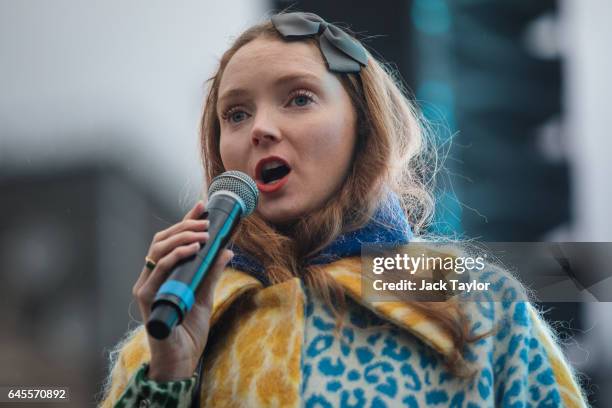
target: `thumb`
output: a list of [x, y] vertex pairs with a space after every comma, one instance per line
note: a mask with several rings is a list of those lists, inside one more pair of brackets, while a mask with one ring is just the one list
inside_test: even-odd
[[217, 259], [215, 263], [215, 267], [219, 267], [222, 271], [224, 268], [230, 261], [233, 257], [234, 256], [234, 252], [228, 249], [224, 249], [223, 251]]

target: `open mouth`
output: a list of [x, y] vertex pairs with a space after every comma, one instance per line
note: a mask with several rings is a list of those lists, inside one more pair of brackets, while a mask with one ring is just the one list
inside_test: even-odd
[[268, 156], [257, 163], [254, 173], [257, 186], [260, 192], [268, 194], [275, 193], [283, 189], [289, 179], [289, 174], [293, 170], [284, 158], [277, 156]]
[[264, 165], [261, 172], [261, 179], [264, 184], [270, 184], [275, 182], [281, 179], [287, 175], [291, 171], [289, 167], [285, 164], [278, 162], [272, 162]]
[[291, 172], [291, 168], [284, 158], [277, 156], [268, 156], [257, 163], [255, 170], [255, 179], [261, 184], [273, 184], [284, 178]]

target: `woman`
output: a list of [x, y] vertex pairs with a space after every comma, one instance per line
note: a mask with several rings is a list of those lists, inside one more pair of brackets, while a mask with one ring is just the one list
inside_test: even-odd
[[[113, 367], [102, 406], [341, 406], [528, 406], [585, 406], [584, 400], [570, 370], [544, 323], [529, 303], [521, 302], [369, 302], [361, 292], [361, 243], [406, 244], [420, 234], [431, 213], [432, 200], [422, 180], [424, 147], [417, 117], [391, 75], [357, 41], [342, 30], [309, 13], [285, 13], [245, 31], [224, 54], [211, 83], [202, 119], [201, 143], [207, 181], [227, 170], [241, 170], [256, 180], [261, 195], [256, 213], [241, 222], [230, 249], [223, 252], [196, 295], [196, 305], [168, 340], [152, 339], [141, 326], [129, 334], [113, 354]], [[200, 201], [179, 223], [155, 235], [147, 256], [147, 263], [132, 290], [146, 322], [154, 295], [177, 260], [193, 255], [207, 238], [207, 221], [200, 219], [205, 207]], [[490, 265], [492, 276], [504, 290], [504, 273]]]

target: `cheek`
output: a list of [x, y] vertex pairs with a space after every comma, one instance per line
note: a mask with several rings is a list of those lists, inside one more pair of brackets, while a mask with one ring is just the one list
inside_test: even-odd
[[317, 126], [310, 126], [307, 145], [304, 149], [315, 162], [327, 171], [334, 168], [343, 167], [350, 159], [355, 141], [354, 129], [352, 125], [339, 120], [328, 120]]
[[243, 161], [241, 158], [241, 153], [238, 145], [230, 140], [230, 138], [225, 137], [221, 137], [219, 146], [221, 159], [225, 169], [227, 170], [234, 169], [241, 169], [237, 166]]
[[313, 193], [312, 197], [317, 197], [322, 193], [325, 197], [337, 189], [349, 170], [352, 156], [352, 145], [353, 139], [345, 126], [338, 125], [326, 126], [312, 127], [308, 145], [303, 151], [308, 153], [303, 156], [307, 165], [304, 169], [306, 177], [304, 181], [308, 188], [306, 189]]

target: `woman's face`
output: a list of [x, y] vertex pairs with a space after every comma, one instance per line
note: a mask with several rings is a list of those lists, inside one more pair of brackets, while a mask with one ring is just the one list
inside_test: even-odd
[[248, 174], [257, 182], [260, 194], [257, 212], [265, 219], [274, 224], [285, 224], [322, 207], [340, 188], [349, 170], [356, 139], [356, 114], [349, 96], [338, 78], [328, 71], [317, 47], [304, 41], [286, 42], [281, 40], [258, 38], [240, 48], [228, 62], [220, 83], [217, 112], [221, 126], [220, 147], [221, 159], [226, 170], [239, 170]]

